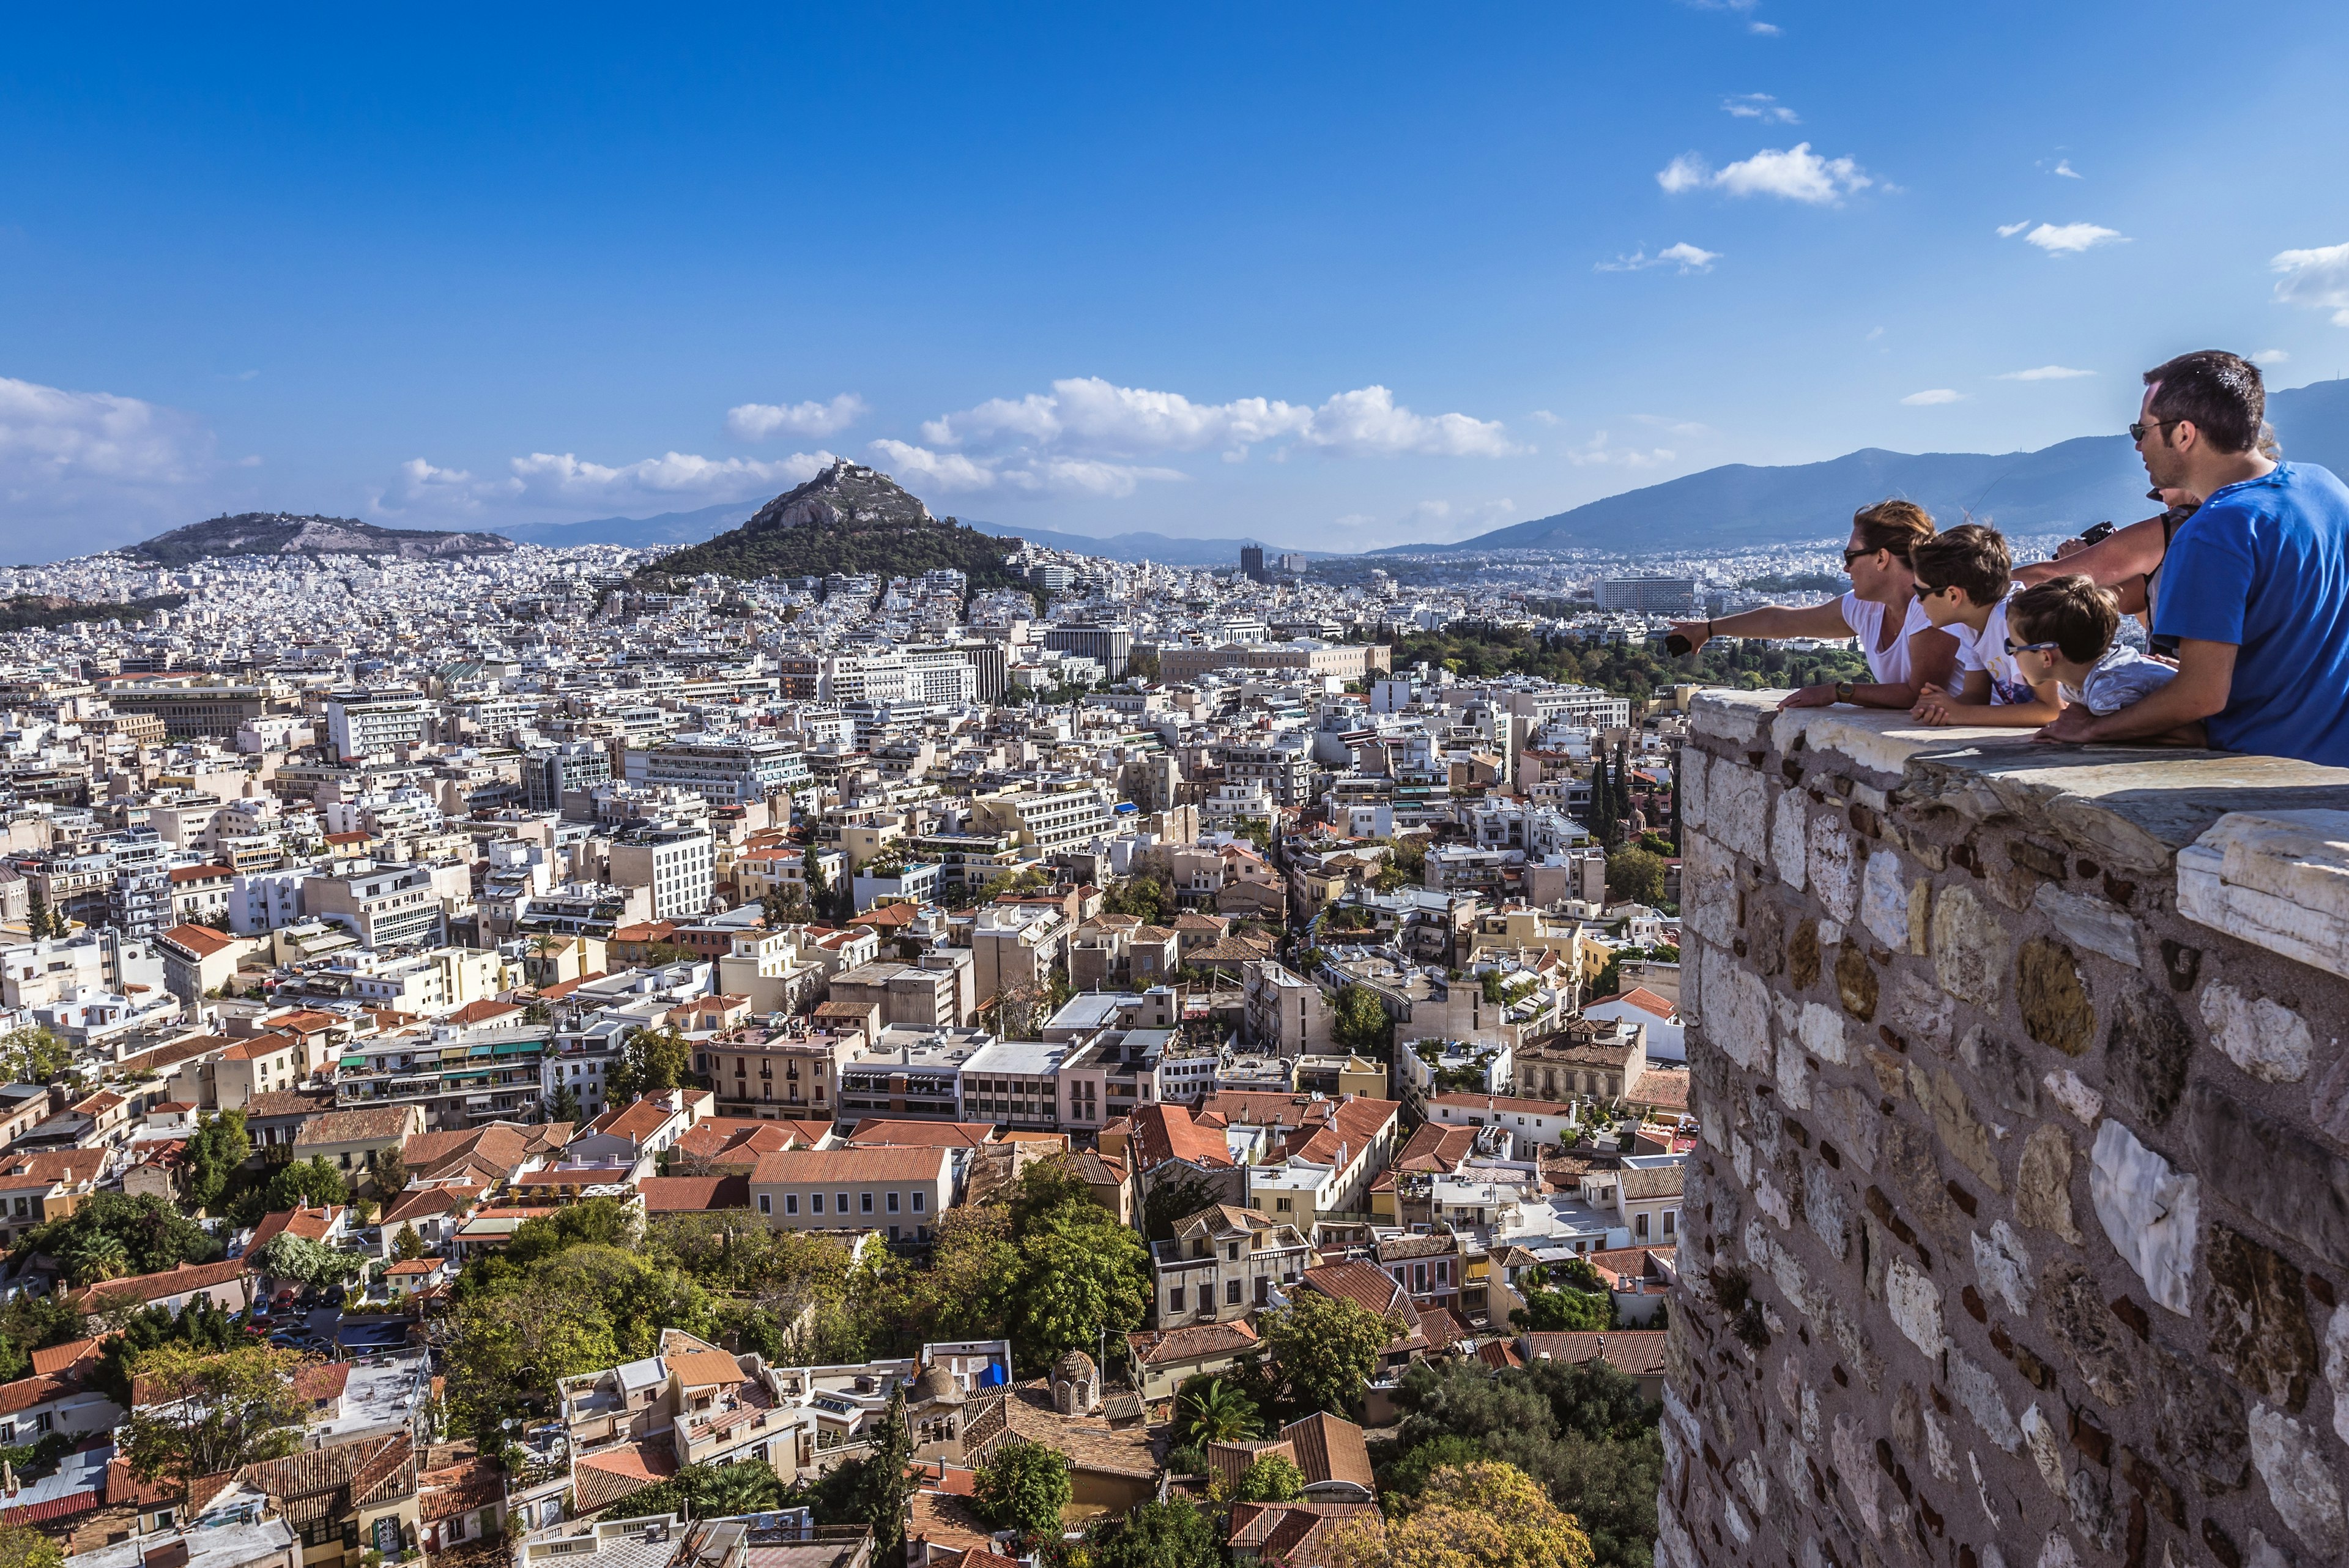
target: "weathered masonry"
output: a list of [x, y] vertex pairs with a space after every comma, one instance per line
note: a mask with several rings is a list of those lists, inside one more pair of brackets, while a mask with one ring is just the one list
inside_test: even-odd
[[1822, 710], [1782, 713], [1759, 694], [1707, 693], [1683, 756], [1685, 1012], [1702, 1137], [1688, 1179], [1679, 1291], [1671, 1319], [1660, 1560], [1684, 1568], [1947, 1563], [1953, 1568], [2068, 1568], [2076, 1563], [2271, 1568], [2349, 1563], [2349, 772], [2202, 753], [2033, 747], [2020, 732], [1918, 730], [1902, 715]]

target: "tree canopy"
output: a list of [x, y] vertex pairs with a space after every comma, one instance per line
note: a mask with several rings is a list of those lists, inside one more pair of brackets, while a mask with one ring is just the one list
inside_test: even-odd
[[76, 1284], [94, 1283], [104, 1279], [160, 1272], [182, 1262], [211, 1262], [222, 1249], [198, 1224], [160, 1197], [100, 1191], [85, 1199], [72, 1214], [35, 1228], [19, 1243], [26, 1254], [46, 1253], [59, 1260]]
[[1348, 1416], [1360, 1406], [1365, 1386], [1384, 1347], [1409, 1332], [1402, 1323], [1376, 1315], [1355, 1303], [1300, 1290], [1288, 1308], [1258, 1314], [1258, 1334], [1285, 1381], [1290, 1400], [1299, 1408]]
[[341, 1205], [349, 1201], [349, 1185], [344, 1174], [321, 1154], [306, 1161], [291, 1161], [273, 1175], [266, 1190], [265, 1205], [270, 1213], [289, 1210], [304, 1205], [319, 1208]]
[[1534, 1480], [1510, 1465], [1490, 1460], [1437, 1469], [1417, 1498], [1406, 1501], [1382, 1533], [1356, 1522], [1340, 1527], [1332, 1557], [1343, 1568], [1590, 1568], [1596, 1560], [1592, 1544], [1575, 1518], [1558, 1508]]
[[1058, 1541], [1062, 1512], [1074, 1493], [1068, 1456], [1040, 1444], [1009, 1440], [999, 1446], [978, 1471], [973, 1497], [980, 1516], [998, 1528], [1016, 1530], [1028, 1541]]
[[257, 1460], [283, 1456], [299, 1448], [305, 1408], [295, 1397], [292, 1378], [301, 1358], [294, 1353], [252, 1344], [212, 1352], [182, 1343], [167, 1343], [139, 1356], [129, 1370], [149, 1397], [127, 1419], [126, 1456], [133, 1471], [144, 1480], [169, 1479], [183, 1487], [195, 1477], [221, 1474]]
[[5, 1073], [6, 1083], [47, 1084], [62, 1075], [73, 1061], [72, 1046], [54, 1035], [47, 1026], [36, 1023], [20, 1027], [0, 1035], [0, 1073]]

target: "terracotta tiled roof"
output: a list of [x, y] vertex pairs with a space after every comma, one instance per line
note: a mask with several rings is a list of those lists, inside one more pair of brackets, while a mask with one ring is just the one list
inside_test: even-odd
[[1643, 1071], [1634, 1082], [1629, 1097], [1637, 1102], [1664, 1110], [1685, 1112], [1690, 1105], [1690, 1074], [1686, 1068], [1660, 1068], [1651, 1066]]
[[98, 1337], [89, 1337], [33, 1351], [31, 1355], [31, 1372], [37, 1376], [61, 1373], [88, 1357], [96, 1357], [102, 1343]]
[[1375, 1534], [1383, 1535], [1384, 1521], [1376, 1503], [1320, 1503], [1295, 1501], [1281, 1503], [1233, 1503], [1231, 1510], [1228, 1543], [1236, 1555], [1286, 1568], [1325, 1568], [1332, 1562], [1336, 1537], [1350, 1528], [1367, 1525]]
[[637, 1185], [647, 1215], [750, 1209], [749, 1177], [743, 1173], [725, 1176], [647, 1178]]
[[937, 1179], [941, 1166], [941, 1150], [928, 1147], [880, 1146], [848, 1147], [825, 1150], [798, 1149], [777, 1151], [761, 1156], [750, 1179], [757, 1185], [873, 1181], [921, 1181]]
[[593, 1513], [676, 1473], [678, 1466], [673, 1455], [666, 1445], [641, 1444], [626, 1446], [577, 1459], [573, 1470], [574, 1511], [580, 1514]]
[[325, 1240], [340, 1212], [339, 1207], [311, 1209], [305, 1207], [296, 1210], [268, 1213], [257, 1223], [247, 1249], [248, 1255], [257, 1251], [282, 1232], [290, 1231], [303, 1240], [317, 1242]]
[[334, 1096], [332, 1091], [271, 1091], [251, 1096], [244, 1108], [248, 1124], [260, 1118], [288, 1116], [304, 1116], [323, 1114], [333, 1109]]
[[212, 956], [235, 945], [235, 940], [227, 934], [202, 925], [191, 923], [173, 926], [161, 933], [161, 939], [202, 959]]
[[993, 1124], [965, 1124], [868, 1117], [859, 1122], [846, 1142], [854, 1147], [905, 1146], [947, 1147], [975, 1147], [997, 1140]]
[[1624, 1199], [1631, 1201], [1679, 1196], [1684, 1191], [1685, 1166], [1676, 1164], [1659, 1168], [1622, 1169], [1618, 1175]]
[[1206, 1446], [1205, 1454], [1208, 1473], [1222, 1480], [1227, 1488], [1235, 1489], [1257, 1461], [1268, 1457], [1278, 1457], [1298, 1465], [1298, 1455], [1294, 1445], [1285, 1438], [1237, 1442], [1210, 1442]]
[[1140, 1155], [1139, 1165], [1145, 1171], [1161, 1163], [1177, 1159], [1208, 1168], [1233, 1168], [1236, 1164], [1226, 1144], [1220, 1118], [1212, 1123], [1201, 1121], [1184, 1106], [1152, 1103], [1133, 1113], [1133, 1140]]
[[1308, 1483], [1344, 1482], [1372, 1490], [1375, 1484], [1362, 1429], [1354, 1423], [1324, 1412], [1318, 1412], [1281, 1428], [1281, 1437], [1293, 1445], [1296, 1460]]
[[686, 1388], [732, 1384], [744, 1381], [744, 1376], [733, 1356], [717, 1349], [670, 1354], [666, 1359], [667, 1368]]
[[1546, 1356], [1556, 1362], [1578, 1365], [1601, 1356], [1619, 1370], [1633, 1376], [1660, 1376], [1664, 1366], [1666, 1330], [1615, 1330], [1605, 1333], [1528, 1333], [1520, 1338], [1521, 1352], [1529, 1362]]
[[414, 1107], [403, 1106], [328, 1112], [305, 1123], [296, 1132], [295, 1145], [297, 1149], [335, 1144], [387, 1141], [401, 1137], [414, 1123]]
[[1239, 1355], [1260, 1344], [1257, 1332], [1243, 1319], [1229, 1323], [1191, 1325], [1167, 1330], [1133, 1332], [1127, 1336], [1136, 1363], [1145, 1366], [1174, 1364], [1221, 1355]]
[[247, 1272], [242, 1259], [198, 1265], [181, 1264], [169, 1271], [106, 1282], [78, 1293], [71, 1300], [85, 1312], [103, 1310], [101, 1303], [154, 1302], [191, 1291], [227, 1283]]

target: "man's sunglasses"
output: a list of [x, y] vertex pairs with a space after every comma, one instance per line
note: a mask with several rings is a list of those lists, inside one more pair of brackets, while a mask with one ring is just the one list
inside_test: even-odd
[[1847, 568], [1858, 558], [1878, 553], [1875, 548], [1861, 547], [1857, 548], [1847, 548], [1843, 553], [1843, 562]]
[[2018, 645], [2010, 639], [2004, 639], [2005, 654], [2010, 658], [2031, 652], [2057, 649], [2061, 645], [2055, 641], [2039, 641]]
[[2146, 434], [2150, 431], [2166, 428], [2182, 422], [2188, 422], [2184, 418], [2149, 421], [2132, 421], [2127, 428], [2132, 445], [2141, 443]]

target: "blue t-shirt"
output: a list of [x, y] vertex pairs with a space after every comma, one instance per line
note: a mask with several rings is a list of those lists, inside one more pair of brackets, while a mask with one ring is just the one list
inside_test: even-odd
[[2285, 462], [2265, 476], [2222, 487], [2178, 529], [2163, 564], [2154, 628], [2156, 635], [2234, 644], [2239, 649], [2228, 706], [2206, 722], [2210, 742], [2222, 749], [2349, 767], [2349, 487], [2321, 465]]

